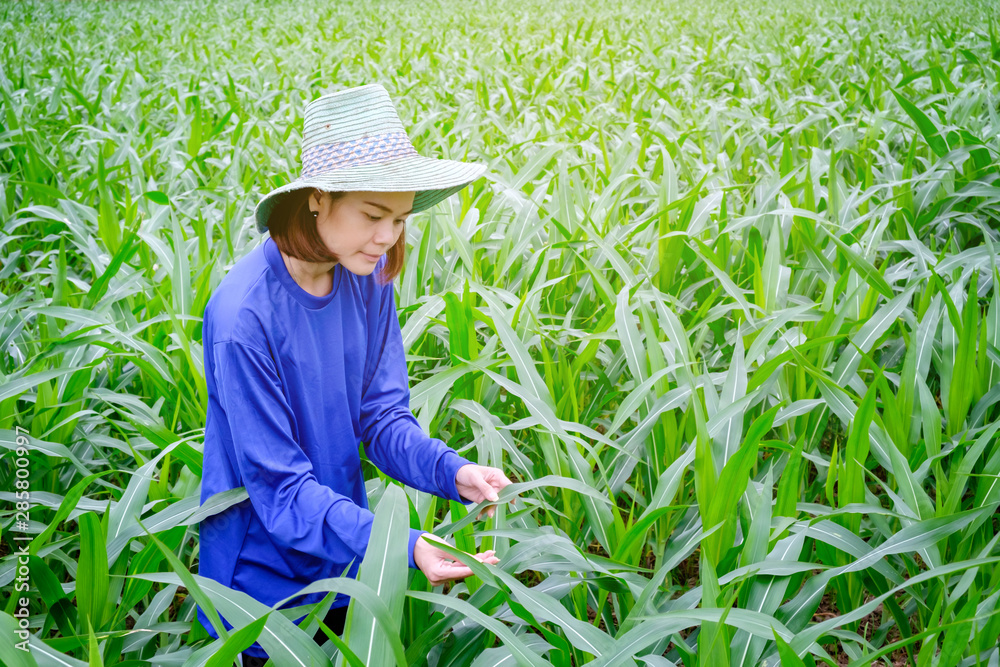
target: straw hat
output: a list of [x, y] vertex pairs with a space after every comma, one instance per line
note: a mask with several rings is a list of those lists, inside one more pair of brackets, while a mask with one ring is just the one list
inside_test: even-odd
[[262, 233], [267, 230], [270, 216], [282, 197], [294, 191], [315, 188], [328, 192], [351, 191], [377, 191], [382, 192], [415, 191], [412, 213], [426, 209], [457, 192], [484, 173], [486, 165], [425, 157], [418, 154], [409, 139], [386, 89], [379, 84], [369, 84], [322, 96], [307, 105], [304, 112], [301, 177], [272, 191], [262, 198], [255, 209], [257, 229]]

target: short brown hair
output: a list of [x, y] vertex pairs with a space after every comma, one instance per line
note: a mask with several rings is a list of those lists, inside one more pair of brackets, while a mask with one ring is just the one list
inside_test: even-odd
[[[308, 198], [317, 190], [311, 189], [295, 190], [281, 198], [271, 215], [268, 226], [271, 237], [281, 252], [285, 255], [309, 262], [339, 262], [339, 257], [329, 252], [319, 235], [316, 226], [316, 219], [311, 214], [308, 204]], [[405, 226], [394, 246], [387, 252], [387, 260], [376, 280], [383, 285], [390, 283], [397, 277], [403, 268], [405, 251]], [[346, 194], [344, 192], [328, 192], [334, 201]]]

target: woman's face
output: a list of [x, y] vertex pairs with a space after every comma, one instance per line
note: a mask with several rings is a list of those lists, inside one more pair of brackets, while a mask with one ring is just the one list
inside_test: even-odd
[[338, 256], [342, 265], [356, 275], [368, 275], [372, 273], [379, 258], [394, 246], [404, 228], [404, 222], [411, 211], [415, 192], [348, 192], [334, 200], [330, 194], [314, 191], [309, 200], [309, 208], [317, 213], [317, 229], [320, 237], [330, 251]]

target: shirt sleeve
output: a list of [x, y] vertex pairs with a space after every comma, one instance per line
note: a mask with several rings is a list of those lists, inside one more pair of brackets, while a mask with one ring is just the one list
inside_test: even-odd
[[381, 290], [377, 325], [370, 344], [362, 395], [360, 420], [365, 451], [369, 459], [389, 476], [422, 491], [468, 505], [471, 501], [462, 498], [455, 487], [458, 468], [471, 463], [440, 440], [425, 434], [409, 407], [410, 391], [401, 331], [395, 307], [394, 292], [391, 282]]
[[[233, 434], [236, 462], [251, 502], [266, 529], [277, 544], [346, 565], [351, 558], [364, 559], [374, 517], [372, 512], [317, 480], [311, 463], [296, 440], [295, 415], [281, 389], [281, 382], [271, 355], [240, 342], [227, 341], [215, 343], [216, 369], [221, 401]], [[423, 531], [409, 530], [409, 567], [415, 567], [412, 548]]]

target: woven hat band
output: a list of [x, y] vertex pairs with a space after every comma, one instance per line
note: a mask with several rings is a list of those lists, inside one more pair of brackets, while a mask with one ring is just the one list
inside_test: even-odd
[[302, 154], [303, 169], [302, 176], [307, 177], [344, 168], [370, 164], [382, 163], [401, 158], [419, 155], [405, 132], [392, 132], [358, 138], [354, 140], [316, 145], [304, 150]]

